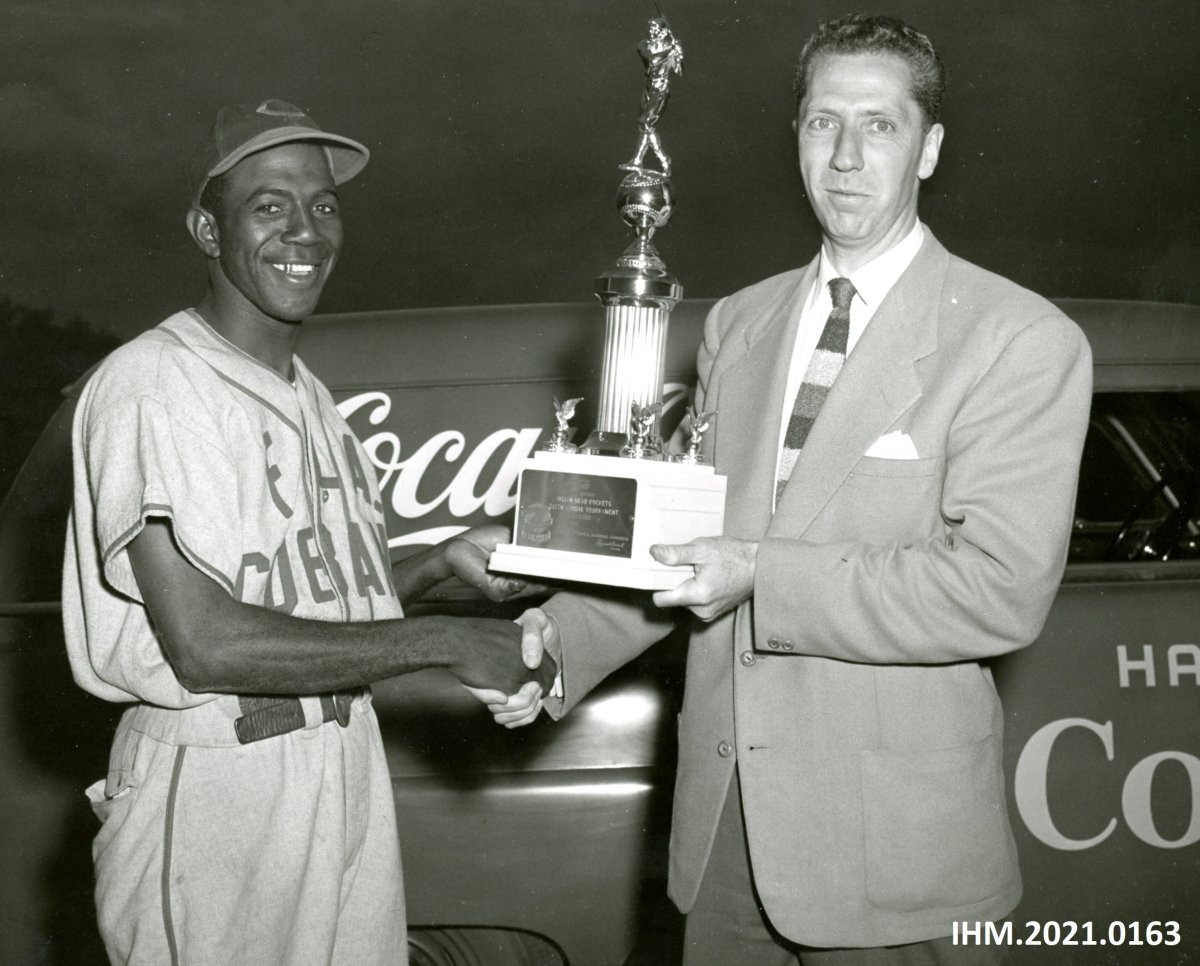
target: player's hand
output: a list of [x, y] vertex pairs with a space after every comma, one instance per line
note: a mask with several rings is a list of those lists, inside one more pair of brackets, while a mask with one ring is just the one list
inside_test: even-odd
[[710, 621], [733, 609], [752, 595], [758, 543], [727, 537], [703, 537], [681, 545], [658, 544], [651, 546], [650, 553], [655, 560], [665, 565], [693, 565], [695, 573], [674, 590], [660, 591], [653, 594], [653, 601], [657, 607], [686, 607], [701, 620]]
[[[563, 697], [561, 675], [557, 668], [561, 647], [557, 624], [539, 608], [531, 608], [523, 613], [514, 623], [520, 628], [522, 659], [528, 669], [540, 669], [546, 664], [556, 665], [556, 674], [548, 695], [558, 698]], [[487, 706], [497, 723], [512, 728], [526, 725], [536, 719], [543, 706], [543, 692], [524, 685], [516, 694], [510, 694], [493, 689], [467, 688], [473, 695]]]
[[539, 698], [550, 688], [557, 675], [557, 665], [553, 657], [544, 656], [536, 668], [529, 668], [523, 659], [522, 630], [513, 622], [494, 619], [428, 617], [419, 619], [426, 623], [436, 623], [443, 634], [448, 658], [445, 665], [463, 684], [471, 688], [497, 691], [505, 695], [515, 695], [528, 683], [536, 684]]
[[469, 529], [443, 543], [446, 564], [453, 574], [468, 585], [481, 591], [490, 600], [494, 602], [546, 592], [547, 587], [519, 578], [489, 572], [487, 568], [490, 555], [499, 544], [510, 542], [510, 532], [507, 527], [499, 525], [486, 525]]

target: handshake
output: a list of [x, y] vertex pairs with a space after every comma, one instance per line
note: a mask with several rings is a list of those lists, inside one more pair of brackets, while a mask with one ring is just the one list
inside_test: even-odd
[[[498, 723], [511, 728], [531, 723], [541, 711], [545, 697], [563, 697], [560, 672], [562, 645], [557, 625], [551, 617], [537, 607], [525, 611], [514, 623], [492, 620], [471, 621], [479, 625], [487, 625], [486, 636], [496, 639], [483, 662], [450, 667], [467, 689], [486, 705]], [[662, 564], [693, 566], [694, 574], [674, 590], [654, 592], [652, 602], [658, 608], [684, 607], [702, 621], [711, 621], [734, 609], [753, 594], [757, 543], [728, 537], [703, 537], [682, 545], [655, 545], [650, 554]], [[487, 572], [485, 551], [491, 551], [507, 532], [503, 528], [489, 527], [469, 531], [454, 541], [451, 568], [455, 574], [496, 602], [547, 590]], [[482, 647], [466, 647], [466, 651], [488, 650], [483, 638], [477, 641]]]
[[562, 689], [558, 658], [560, 652], [557, 626], [550, 617], [538, 608], [531, 608], [523, 613], [515, 623], [520, 632], [520, 647], [521, 661], [528, 679], [512, 692], [492, 687], [474, 687], [460, 676], [467, 690], [487, 706], [497, 723], [509, 728], [516, 728], [530, 723], [537, 717], [543, 706], [545, 696], [562, 697]]
[[[559, 649], [556, 625], [540, 609], [530, 608], [514, 622], [495, 619], [432, 617], [420, 619], [447, 648], [444, 664], [473, 695], [487, 705], [497, 722], [511, 728], [531, 723], [541, 711], [545, 695], [562, 697], [558, 663]], [[497, 526], [485, 526], [469, 530], [436, 547], [447, 575], [452, 574], [496, 603], [547, 592], [545, 587], [487, 571], [487, 561], [496, 544], [508, 541], [508, 530]]]

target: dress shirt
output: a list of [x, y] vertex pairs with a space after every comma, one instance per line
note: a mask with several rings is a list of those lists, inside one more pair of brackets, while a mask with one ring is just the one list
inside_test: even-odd
[[856, 290], [850, 306], [850, 321], [847, 348], [847, 360], [879, 306], [916, 255], [924, 239], [923, 225], [918, 220], [912, 230], [897, 244], [848, 276], [842, 276], [837, 269], [827, 248], [823, 244], [820, 255], [818, 276], [804, 303], [795, 339], [784, 401], [779, 417], [778, 451], [781, 455], [784, 436], [796, 397], [821, 333], [833, 306], [828, 283], [836, 277], [849, 277]]

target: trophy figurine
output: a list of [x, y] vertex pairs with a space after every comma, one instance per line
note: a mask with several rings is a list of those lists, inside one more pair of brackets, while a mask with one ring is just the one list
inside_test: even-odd
[[671, 462], [693, 465], [708, 465], [711, 461], [701, 453], [703, 435], [711, 425], [712, 418], [717, 415], [715, 411], [696, 413], [690, 405], [686, 412], [686, 418], [689, 428], [689, 439], [685, 449], [682, 453], [673, 454], [670, 458]]
[[584, 400], [580, 397], [567, 400], [561, 403], [554, 397], [556, 425], [550, 436], [540, 448], [541, 452], [566, 453], [575, 453], [579, 447], [569, 441], [570, 428], [569, 421], [574, 415], [576, 406]]
[[631, 406], [630, 426], [631, 432], [629, 442], [619, 450], [620, 457], [640, 459], [655, 459], [661, 457], [661, 438], [651, 434], [656, 419], [661, 413], [661, 402], [643, 407], [634, 402]]
[[[606, 331], [597, 427], [580, 448], [584, 454], [619, 454], [627, 439], [628, 418], [634, 404], [643, 407], [661, 404], [669, 313], [682, 297], [682, 287], [667, 269], [651, 241], [654, 232], [666, 225], [672, 210], [670, 175], [671, 164], [655, 128], [668, 100], [671, 73], [682, 73], [683, 49], [661, 15], [649, 21], [648, 37], [637, 47], [645, 68], [638, 146], [632, 159], [618, 167], [627, 172], [618, 186], [617, 205], [622, 218], [635, 231], [635, 237], [610, 270], [596, 280], [595, 293], [605, 307]], [[643, 165], [648, 150], [658, 159], [658, 170]]]
[[693, 574], [693, 567], [660, 565], [648, 552], [654, 543], [685, 543], [697, 537], [719, 535], [723, 530], [726, 481], [701, 453], [703, 436], [716, 413], [689, 413], [691, 437], [684, 451], [664, 461], [660, 429], [669, 313], [682, 297], [682, 285], [669, 273], [651, 238], [666, 225], [673, 207], [669, 176], [673, 167], [656, 129], [666, 105], [671, 77], [682, 72], [683, 49], [660, 10], [637, 48], [645, 69], [636, 149], [631, 159], [617, 167], [624, 172], [617, 191], [617, 210], [635, 235], [613, 266], [595, 281], [594, 291], [605, 309], [605, 340], [596, 427], [578, 449], [568, 441], [569, 423], [579, 399], [555, 400], [556, 430], [520, 470], [513, 543], [496, 547], [489, 562], [492, 570], [560, 580], [654, 590], [675, 588]]
[[638, 51], [645, 66], [645, 88], [639, 120], [640, 139], [633, 159], [619, 167], [632, 172], [644, 172], [643, 159], [648, 148], [653, 151], [659, 162], [661, 176], [670, 175], [671, 161], [663, 150], [656, 131], [656, 124], [668, 101], [670, 73], [682, 74], [683, 50], [663, 16], [650, 20], [648, 37], [639, 44]]

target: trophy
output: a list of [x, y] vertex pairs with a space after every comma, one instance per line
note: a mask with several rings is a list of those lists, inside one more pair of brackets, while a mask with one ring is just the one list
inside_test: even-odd
[[[665, 458], [660, 432], [666, 344], [670, 312], [682, 297], [682, 286], [669, 272], [651, 240], [656, 230], [665, 226], [672, 212], [671, 160], [664, 150], [655, 127], [667, 103], [671, 75], [682, 72], [683, 50], [660, 10], [637, 49], [645, 67], [638, 142], [633, 158], [618, 166], [624, 173], [617, 192], [617, 209], [636, 235], [612, 267], [595, 281], [595, 293], [604, 307], [606, 329], [597, 426], [578, 448], [570, 442], [569, 422], [581, 398], [555, 402], [556, 429], [520, 470], [513, 543], [498, 546], [490, 559], [490, 568], [500, 572], [643, 589], [673, 589], [693, 574], [692, 566], [665, 566], [653, 560], [648, 548], [655, 543], [682, 543], [723, 532], [726, 481], [702, 453], [703, 436], [717, 413], [688, 411], [690, 438], [684, 451]], [[657, 168], [647, 165], [647, 153], [657, 162]]]

